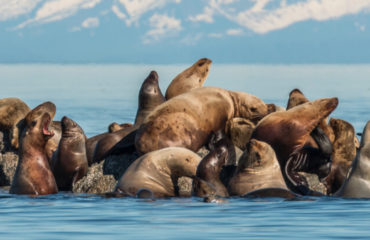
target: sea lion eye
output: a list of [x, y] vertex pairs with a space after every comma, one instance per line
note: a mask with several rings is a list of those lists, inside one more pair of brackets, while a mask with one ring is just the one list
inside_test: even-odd
[[199, 67], [203, 66], [205, 62], [202, 62], [198, 64]]
[[31, 126], [34, 127], [36, 125], [37, 121], [35, 120], [31, 122]]
[[250, 112], [257, 112], [257, 108], [253, 107], [249, 109], [252, 111]]

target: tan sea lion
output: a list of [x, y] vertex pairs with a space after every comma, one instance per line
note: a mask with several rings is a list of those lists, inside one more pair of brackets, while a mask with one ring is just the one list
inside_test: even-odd
[[210, 67], [212, 63], [211, 59], [203, 58], [195, 63], [191, 66], [175, 77], [167, 88], [165, 96], [167, 100], [184, 93], [188, 92], [193, 89], [201, 87], [208, 76]]
[[49, 126], [55, 113], [56, 109], [55, 105], [50, 102], [45, 102], [35, 108], [26, 115], [25, 120], [25, 124], [23, 128], [20, 140], [19, 155], [19, 159], [17, 167], [10, 190], [10, 193], [15, 194], [20, 194], [41, 195], [57, 193], [58, 191], [54, 176], [50, 168], [45, 149], [46, 142], [53, 136], [53, 132], [49, 132]]
[[[300, 171], [318, 174], [321, 179], [329, 174], [331, 161], [330, 157], [332, 150], [331, 142], [321, 129], [317, 127], [319, 123], [331, 113], [338, 105], [338, 98], [327, 98], [305, 103], [290, 109], [284, 112], [277, 112], [269, 114], [259, 122], [253, 132], [252, 137], [258, 140], [266, 142], [271, 145], [275, 152], [284, 176], [285, 182], [290, 189], [301, 194], [310, 194], [306, 180], [299, 174]], [[312, 136], [319, 148], [306, 147], [305, 144], [310, 136]]]
[[30, 109], [23, 101], [17, 98], [4, 98], [0, 100], [0, 131], [9, 131], [9, 139], [13, 148], [18, 149], [19, 145], [19, 133], [20, 133], [19, 129], [21, 122], [25, 117], [29, 113]]
[[139, 189], [147, 189], [153, 193], [154, 197], [172, 197], [177, 195], [175, 189], [175, 183], [179, 177], [185, 176], [193, 178], [195, 176], [197, 167], [201, 159], [196, 153], [184, 148], [172, 147], [148, 153], [135, 160], [121, 177], [116, 187], [116, 191], [126, 193], [132, 196], [135, 196]]
[[138, 108], [135, 120], [135, 125], [140, 126], [148, 114], [151, 113], [153, 109], [165, 101], [165, 99], [160, 89], [158, 81], [159, 77], [156, 71], [151, 71], [147, 78], [144, 81], [141, 87], [138, 98]]
[[[288, 110], [296, 106], [300, 105], [309, 101], [299, 89], [294, 89], [290, 92], [289, 97], [289, 99], [287, 105], [287, 110]], [[332, 129], [328, 123], [328, 118], [324, 118], [320, 123], [319, 125], [320, 127], [325, 133], [329, 138], [332, 144], [334, 141], [334, 137], [335, 139], [334, 133]], [[317, 146], [311, 137], [308, 141], [309, 146], [310, 144], [314, 146], [314, 147], [318, 147]]]
[[264, 142], [253, 139], [251, 139], [246, 149], [240, 159], [236, 173], [230, 180], [228, 186], [228, 191], [230, 195], [238, 196], [242, 196], [248, 193], [259, 189], [268, 188], [288, 189], [282, 174], [280, 166], [274, 151], [270, 145]]
[[363, 131], [359, 150], [353, 162], [346, 179], [344, 183], [337, 193], [335, 193], [336, 196], [354, 198], [370, 198], [370, 121], [368, 121]]
[[205, 144], [211, 133], [225, 128], [226, 121], [235, 117], [242, 117], [256, 122], [268, 113], [266, 104], [260, 99], [247, 93], [230, 91], [213, 87], [202, 87], [180, 95], [171, 99], [160, 105], [146, 118], [136, 134], [135, 143], [136, 149], [139, 153], [144, 154], [159, 149], [172, 146], [184, 147], [196, 152]]
[[83, 130], [77, 123], [65, 116], [61, 120], [62, 130], [62, 137], [59, 144], [57, 151], [53, 159], [52, 170], [54, 174], [57, 185], [59, 190], [64, 191], [71, 191], [73, 184], [86, 175], [88, 168], [88, 163], [86, 153], [86, 147], [85, 145], [86, 137]]
[[116, 132], [120, 130], [124, 129], [128, 127], [132, 127], [134, 125], [130, 123], [117, 124], [119, 123], [114, 122], [112, 123], [108, 126], [108, 132], [111, 133]]
[[[106, 134], [105, 136], [98, 140], [94, 152], [92, 162], [98, 162], [105, 158], [108, 155], [112, 153], [113, 147], [121, 141], [125, 137], [137, 129], [138, 129], [146, 117], [155, 107], [159, 105], [165, 101], [158, 84], [158, 75], [155, 71], [151, 71], [151, 72], [145, 80], [142, 85], [139, 94], [139, 105], [134, 125], [130, 127], [125, 128], [115, 132]], [[132, 147], [134, 147], [134, 140], [132, 140]]]
[[355, 130], [351, 124], [343, 120], [339, 119], [331, 118], [330, 121], [330, 125], [333, 130], [335, 135], [335, 139], [333, 144], [332, 165], [330, 173], [325, 179], [326, 184], [327, 188], [328, 194], [331, 194], [337, 192], [344, 182], [346, 178], [349, 169], [352, 163], [356, 156], [355, 135]]

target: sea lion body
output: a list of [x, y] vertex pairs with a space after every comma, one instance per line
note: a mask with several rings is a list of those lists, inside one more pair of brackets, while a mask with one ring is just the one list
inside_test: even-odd
[[201, 87], [208, 76], [210, 67], [212, 63], [211, 59], [203, 58], [195, 63], [191, 66], [175, 77], [167, 88], [165, 96], [167, 100], [179, 95], [190, 91], [193, 89]]
[[130, 123], [117, 124], [119, 123], [114, 122], [112, 123], [108, 126], [108, 132], [111, 133], [116, 132], [120, 130], [124, 129], [128, 127], [132, 127], [134, 125]]
[[335, 139], [333, 144], [332, 165], [330, 173], [325, 179], [328, 191], [328, 194], [335, 193], [343, 184], [347, 176], [350, 167], [352, 163], [356, 156], [355, 135], [355, 130], [351, 124], [343, 120], [339, 119], [331, 118], [330, 125], [333, 130], [335, 135]]
[[[328, 175], [328, 169], [330, 169], [329, 162], [317, 162], [317, 163], [306, 158], [309, 153], [314, 152], [314, 149], [304, 148], [307, 141], [314, 129], [319, 130], [317, 127], [319, 123], [331, 113], [335, 109], [338, 104], [338, 98], [329, 98], [325, 99], [321, 99], [299, 105], [284, 112], [275, 112], [268, 115], [259, 122], [254, 130], [252, 137], [258, 140], [263, 141], [271, 145], [275, 152], [283, 173], [284, 178], [290, 189], [295, 189], [303, 187], [306, 185], [304, 179], [300, 178], [297, 174], [290, 171], [287, 167], [292, 167], [292, 169], [300, 170], [300, 162], [303, 164], [311, 164], [310, 167], [317, 164], [321, 164], [326, 167], [324, 168], [317, 169], [317, 171], [326, 171]], [[326, 147], [331, 149], [331, 145], [330, 140], [323, 142], [330, 145]], [[321, 134], [319, 137], [326, 138], [325, 134]], [[299, 159], [300, 156], [304, 158], [302, 163]], [[288, 165], [286, 164], [291, 162], [294, 166]], [[317, 161], [322, 161], [318, 157]]]
[[252, 139], [240, 159], [236, 173], [230, 180], [228, 186], [229, 195], [241, 196], [253, 191], [266, 188], [271, 188], [288, 189], [282, 174], [279, 163], [277, 159], [274, 151], [270, 145], [264, 142]]
[[0, 100], [0, 131], [9, 131], [9, 139], [13, 148], [18, 149], [19, 145], [19, 139], [20, 129], [19, 129], [21, 122], [25, 117], [29, 113], [30, 109], [23, 101], [17, 98], [4, 98]]
[[178, 178], [184, 176], [191, 177], [195, 176], [197, 167], [201, 159], [198, 155], [188, 149], [175, 147], [171, 147], [145, 154], [133, 162], [120, 179], [116, 187], [116, 191], [126, 193], [132, 196], [135, 196], [139, 189], [147, 189], [153, 193], [154, 197], [169, 197], [176, 196], [176, 193], [174, 183]]
[[187, 148], [196, 152], [205, 144], [211, 133], [225, 128], [226, 121], [234, 117], [243, 117], [255, 121], [260, 119], [267, 114], [267, 105], [260, 99], [247, 93], [235, 92], [213, 87], [202, 87], [180, 95], [169, 100], [157, 107], [153, 111], [145, 120], [139, 129], [136, 135], [135, 142], [136, 150], [142, 154], [166, 147], [174, 146]]
[[58, 149], [55, 155], [54, 155], [52, 168], [58, 188], [59, 190], [66, 191], [71, 191], [73, 184], [86, 175], [88, 168], [88, 163], [86, 153], [86, 144], [85, 146], [86, 137], [81, 127], [76, 123], [72, 120], [67, 117], [62, 117], [62, 137], [59, 144]]
[[53, 116], [54, 116], [56, 108], [54, 104], [50, 102], [45, 102], [28, 113], [25, 119], [25, 124], [22, 131], [19, 152], [19, 159], [17, 167], [10, 190], [10, 193], [15, 194], [20, 194], [41, 195], [57, 193], [58, 189], [45, 152], [45, 147], [47, 140], [51, 138], [53, 134], [48, 129]]
[[363, 131], [359, 152], [357, 154], [355, 159], [352, 164], [347, 177], [344, 183], [337, 193], [335, 193], [336, 196], [354, 198], [370, 198], [370, 121], [368, 121]]

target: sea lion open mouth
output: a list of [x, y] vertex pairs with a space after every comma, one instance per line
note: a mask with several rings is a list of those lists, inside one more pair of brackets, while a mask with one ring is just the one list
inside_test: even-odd
[[48, 119], [47, 118], [43, 124], [42, 133], [43, 131], [44, 136], [53, 136], [54, 134], [54, 132], [50, 131], [49, 132], [50, 120], [50, 116]]

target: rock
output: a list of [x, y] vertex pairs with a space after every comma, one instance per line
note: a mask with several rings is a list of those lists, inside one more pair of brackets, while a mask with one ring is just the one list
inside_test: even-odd
[[197, 154], [202, 158], [204, 158], [210, 151], [204, 146], [198, 150]]
[[242, 118], [234, 118], [232, 119], [231, 119], [226, 123], [225, 132], [229, 138], [230, 138], [234, 145], [244, 151], [246, 148], [252, 134], [253, 130], [255, 126], [252, 122], [246, 119]]
[[102, 161], [102, 162], [91, 165], [88, 170], [87, 175], [74, 184], [73, 187], [72, 191], [75, 193], [91, 193], [100, 194], [113, 191], [116, 184], [117, 184], [117, 180], [115, 179], [113, 175], [104, 175], [103, 173], [103, 169], [104, 161]]
[[12, 152], [7, 152], [3, 154], [1, 152], [0, 155], [0, 186], [10, 186], [12, 182], [16, 169], [18, 161], [18, 156], [16, 153]]
[[299, 172], [299, 174], [305, 177], [310, 189], [324, 194], [325, 196], [327, 192], [326, 186], [322, 183], [320, 182], [318, 177], [316, 174], [312, 174], [303, 172]]
[[139, 156], [135, 153], [132, 154], [128, 154], [116, 155], [109, 156], [104, 160], [99, 163], [93, 164], [89, 169], [87, 175], [78, 181], [73, 187], [73, 193], [91, 193], [100, 194], [114, 191], [117, 181], [120, 177], [126, 170]]
[[188, 177], [180, 177], [177, 182], [179, 195], [181, 197], [191, 197], [192, 195], [192, 189], [193, 179]]

